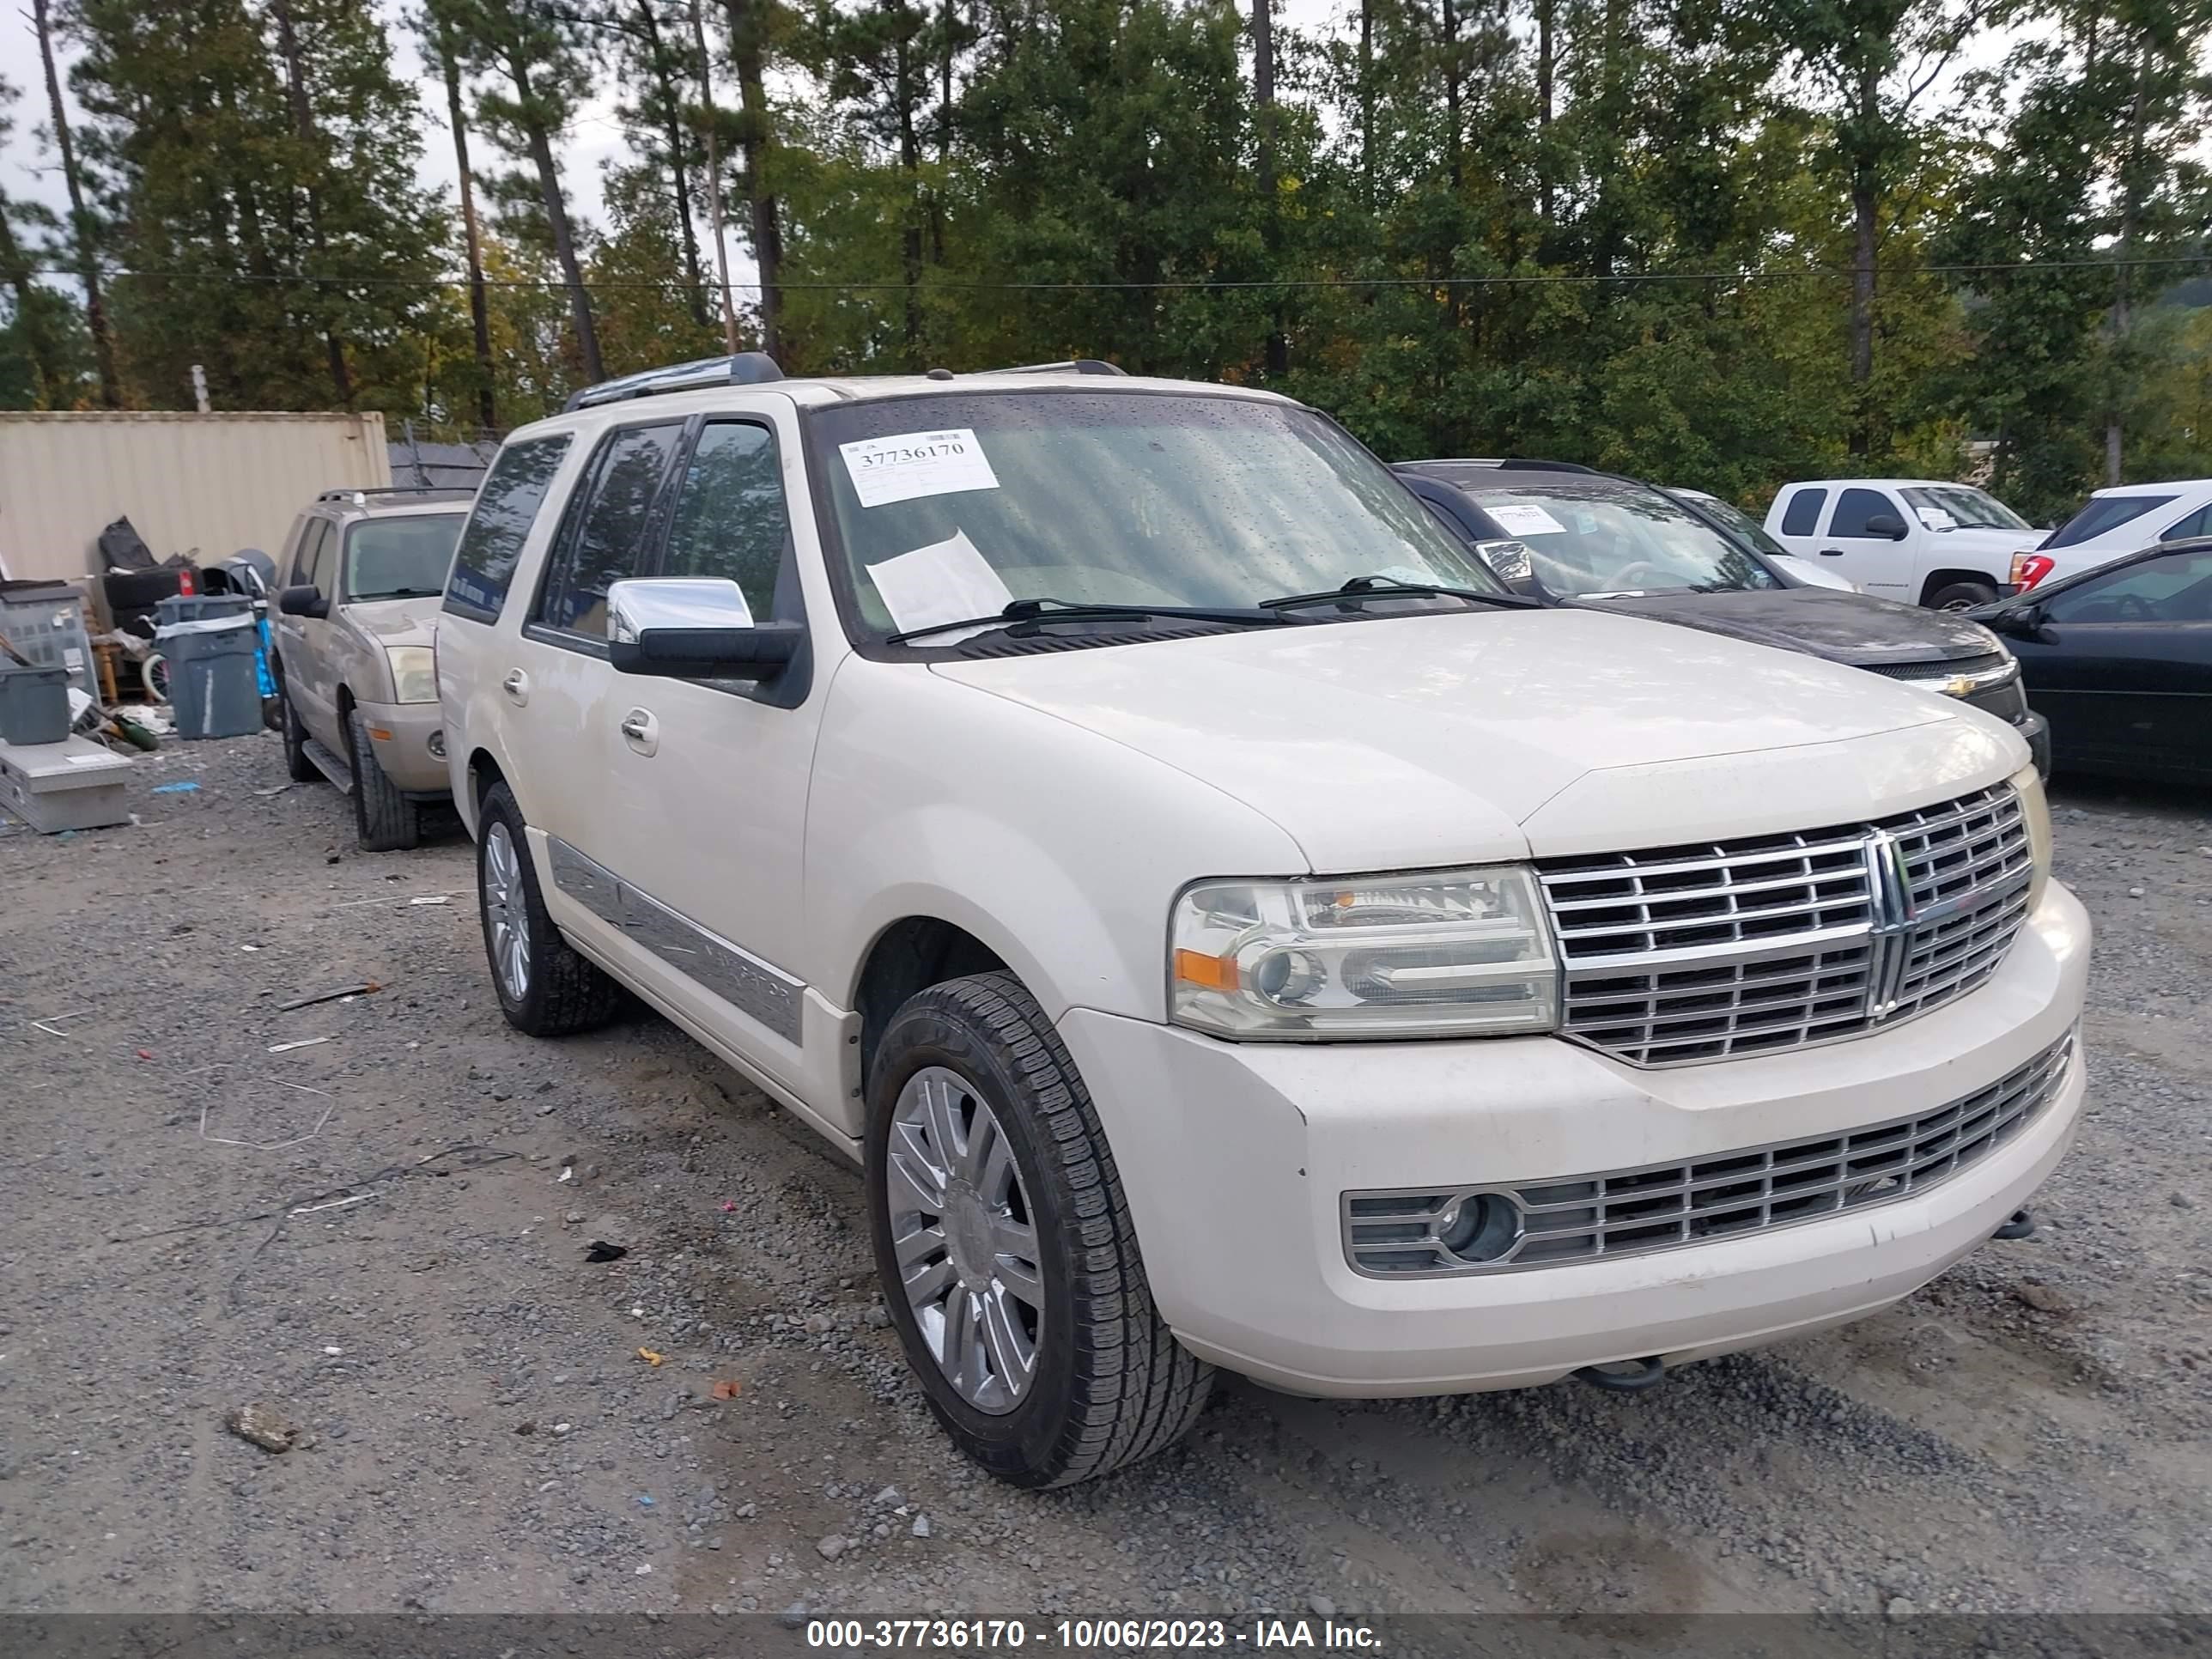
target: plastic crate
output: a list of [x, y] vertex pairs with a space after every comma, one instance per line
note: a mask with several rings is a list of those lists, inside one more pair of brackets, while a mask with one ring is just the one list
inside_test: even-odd
[[97, 665], [92, 651], [86, 621], [86, 599], [67, 584], [17, 584], [0, 589], [0, 635], [33, 667], [62, 669], [68, 673], [70, 685], [100, 701]]

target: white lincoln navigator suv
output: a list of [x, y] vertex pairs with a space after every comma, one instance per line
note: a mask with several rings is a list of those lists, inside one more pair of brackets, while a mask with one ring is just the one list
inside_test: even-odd
[[2049, 819], [2025, 744], [2006, 724], [1951, 699], [1808, 658], [1607, 613], [1532, 608], [1504, 591], [1376, 459], [1320, 414], [1263, 392], [1125, 377], [1096, 362], [994, 374], [801, 381], [749, 355], [611, 382], [506, 441], [459, 542], [437, 638], [437, 669], [454, 795], [477, 840], [486, 952], [507, 1018], [548, 1037], [604, 1019], [626, 987], [859, 1161], [890, 1315], [935, 1413], [976, 1462], [1024, 1486], [1079, 1481], [1170, 1444], [1199, 1413], [1216, 1365], [1310, 1395], [1417, 1395], [1544, 1384], [1577, 1371], [1609, 1383], [1870, 1313], [1907, 1295], [2005, 1225], [2053, 1170], [2075, 1130], [2087, 920], [2049, 872]]

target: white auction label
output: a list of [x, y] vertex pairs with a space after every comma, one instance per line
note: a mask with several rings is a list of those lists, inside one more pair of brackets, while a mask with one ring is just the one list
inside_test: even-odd
[[999, 488], [999, 483], [973, 428], [956, 428], [896, 434], [840, 444], [840, 453], [862, 507], [872, 507], [915, 498]]
[[1484, 511], [1512, 537], [1565, 533], [1565, 527], [1542, 507], [1531, 504], [1499, 504], [1484, 503]]

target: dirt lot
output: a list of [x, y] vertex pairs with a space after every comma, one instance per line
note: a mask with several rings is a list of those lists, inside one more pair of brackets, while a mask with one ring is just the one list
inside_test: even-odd
[[[52, 839], [0, 835], [0, 1607], [33, 1609], [1070, 1611], [1507, 1611], [2204, 1609], [2212, 1605], [2212, 824], [2202, 799], [2058, 790], [2058, 865], [2100, 924], [2090, 1013], [2091, 1115], [2030, 1242], [1991, 1244], [1905, 1306], [1841, 1333], [1686, 1370], [1650, 1395], [1613, 1397], [1569, 1384], [1523, 1394], [1354, 1406], [1299, 1402], [1229, 1382], [1189, 1445], [1124, 1476], [1063, 1494], [1021, 1494], [968, 1475], [927, 1419], [878, 1308], [854, 1175], [732, 1074], [650, 1015], [556, 1046], [512, 1034], [487, 988], [465, 840], [391, 857], [355, 853], [346, 804], [320, 784], [288, 789], [275, 738], [165, 750], [140, 769], [137, 827]], [[225, 1431], [225, 1413], [258, 1400], [295, 1420], [313, 1443], [276, 1456]], [[370, 979], [380, 994], [280, 1014], [299, 993]], [[592, 1239], [629, 1247], [617, 1262], [586, 1263]]]

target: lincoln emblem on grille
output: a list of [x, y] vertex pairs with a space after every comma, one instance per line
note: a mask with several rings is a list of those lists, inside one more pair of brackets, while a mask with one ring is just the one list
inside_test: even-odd
[[1869, 837], [1864, 848], [1870, 904], [1870, 964], [1866, 983], [1867, 1017], [1878, 1023], [1896, 1008], [1916, 930], [1909, 873], [1903, 848], [1896, 836], [1887, 830], [1875, 830]]

